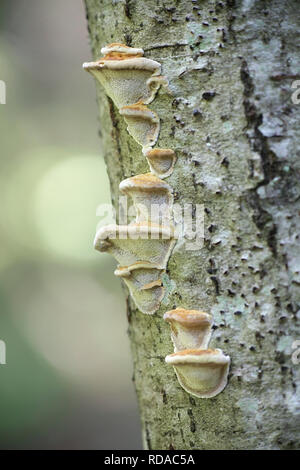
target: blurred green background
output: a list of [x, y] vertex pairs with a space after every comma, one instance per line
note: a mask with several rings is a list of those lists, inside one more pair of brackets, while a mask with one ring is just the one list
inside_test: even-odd
[[0, 365], [0, 449], [138, 449], [141, 445], [138, 413], [133, 385], [124, 297], [119, 282], [113, 275], [115, 263], [109, 256], [95, 252], [92, 243], [97, 224], [96, 210], [100, 203], [110, 203], [109, 184], [97, 134], [98, 128], [95, 85], [91, 77], [81, 70], [81, 63], [91, 58], [83, 2], [78, 0], [0, 0], [0, 79], [6, 82], [6, 104], [0, 104], [0, 149], [1, 161], [0, 184], [1, 199], [0, 316], [0, 340], [6, 341], [7, 365]]

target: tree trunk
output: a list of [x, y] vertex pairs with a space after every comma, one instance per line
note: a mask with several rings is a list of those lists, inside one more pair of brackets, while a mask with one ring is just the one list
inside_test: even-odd
[[[298, 449], [299, 435], [299, 365], [292, 358], [293, 342], [300, 338], [296, 323], [299, 313], [300, 255], [299, 244], [300, 168], [296, 146], [300, 128], [296, 118], [300, 105], [293, 104], [291, 84], [299, 78], [299, 45], [296, 40], [299, 23], [299, 5], [297, 1], [270, 0], [232, 1], [184, 1], [131, 0], [108, 2], [97, 0], [85, 0], [89, 30], [94, 59], [99, 59], [101, 47], [114, 41], [145, 49], [145, 56], [161, 62], [163, 75], [167, 76], [172, 96], [162, 88], [150, 106], [161, 118], [161, 128], [157, 146], [176, 150], [177, 161], [173, 174], [166, 180], [173, 189], [176, 203], [205, 204], [205, 235], [203, 249], [187, 252], [183, 244], [178, 244], [170, 258], [166, 278], [168, 293], [156, 315], [142, 315], [128, 296], [129, 333], [134, 366], [134, 379], [139, 403], [145, 449]], [[172, 367], [165, 363], [165, 356], [173, 352], [169, 327], [162, 317], [165, 312], [177, 306], [210, 312], [214, 319], [214, 331], [210, 346], [220, 348], [231, 357], [229, 381], [224, 391], [212, 399], [199, 399], [191, 396], [180, 387]], [[140, 147], [127, 132], [124, 119], [98, 84], [101, 135], [114, 205], [118, 200], [120, 180], [149, 171]]]

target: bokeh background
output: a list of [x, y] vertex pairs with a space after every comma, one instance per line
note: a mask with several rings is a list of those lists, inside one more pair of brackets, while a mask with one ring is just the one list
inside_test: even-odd
[[133, 383], [127, 327], [125, 300], [119, 281], [113, 275], [115, 263], [109, 256], [97, 253], [91, 246], [99, 217], [95, 216], [98, 204], [110, 202], [109, 186], [99, 140], [95, 86], [92, 77], [81, 70], [81, 63], [91, 58], [83, 0], [0, 0], [0, 79], [5, 81], [7, 89], [6, 104], [0, 104], [0, 151], [1, 161], [0, 184], [1, 203], [0, 234], [1, 251], [0, 264], [0, 339], [5, 341], [7, 349], [7, 365], [0, 365], [0, 449], [137, 449], [141, 448], [140, 427]]

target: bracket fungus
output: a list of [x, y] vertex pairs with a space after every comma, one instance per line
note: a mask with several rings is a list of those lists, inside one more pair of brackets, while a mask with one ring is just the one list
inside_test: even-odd
[[177, 308], [177, 309], [169, 311], [164, 314], [164, 320], [170, 323], [171, 331], [171, 336], [174, 346], [174, 352], [187, 349], [207, 349], [211, 336], [211, 332], [212, 316], [204, 312], [196, 310], [186, 310], [182, 308]]
[[140, 222], [151, 221], [151, 223], [165, 223], [171, 220], [171, 215], [173, 199], [171, 187], [156, 176], [150, 173], [147, 173], [128, 178], [122, 181], [119, 187], [120, 191], [132, 198], [136, 213], [136, 222]]
[[180, 385], [189, 393], [200, 398], [210, 398], [215, 396], [221, 392], [226, 387], [230, 360], [229, 356], [224, 355], [220, 349], [209, 349], [205, 350], [195, 349], [188, 349], [182, 351], [176, 352], [166, 357], [166, 362], [174, 367]]
[[106, 46], [105, 46], [101, 49], [101, 53], [105, 55], [105, 59], [116, 59], [129, 57], [134, 56], [138, 57], [143, 56], [144, 52], [143, 49], [139, 48], [133, 48], [129, 46], [125, 45], [121, 43], [112, 43]]
[[113, 101], [119, 110], [124, 106], [137, 103], [148, 104], [153, 100], [158, 90], [161, 85], [167, 85], [167, 79], [160, 75], [161, 69], [160, 63], [150, 59], [142, 57], [144, 53], [143, 49], [139, 48], [132, 48], [120, 43], [113, 43], [101, 49], [101, 53], [105, 56], [97, 61], [84, 63], [83, 68], [92, 74], [100, 83], [104, 88], [106, 93]]
[[171, 175], [173, 171], [176, 161], [176, 156], [174, 151], [170, 149], [159, 149], [145, 148], [143, 152], [147, 159], [151, 172], [160, 178], [165, 178]]
[[134, 265], [116, 268], [114, 275], [121, 277], [129, 289], [132, 298], [139, 309], [146, 314], [154, 314], [158, 309], [164, 294], [164, 289], [162, 285], [161, 276], [164, 271], [153, 267], [150, 263], [137, 263]]
[[[161, 180], [172, 174], [176, 159], [175, 153], [172, 149], [152, 148], [157, 141], [160, 129], [160, 120], [158, 115], [146, 106], [153, 101], [160, 86], [169, 84], [167, 79], [161, 75], [161, 64], [151, 59], [143, 58], [143, 49], [130, 47], [120, 43], [112, 43], [100, 50], [105, 56], [97, 61], [83, 64], [83, 68], [92, 74], [104, 88], [106, 93], [112, 100], [127, 123], [127, 131], [142, 148], [142, 152], [147, 159], [151, 172], [125, 179], [120, 184], [120, 191], [132, 198], [136, 213], [135, 223], [128, 225], [110, 225], [100, 228], [95, 237], [94, 246], [98, 251], [111, 253], [120, 264], [114, 274], [124, 280], [136, 305], [143, 313], [152, 314], [157, 311], [163, 298], [165, 290], [162, 281], [170, 254], [175, 244], [174, 228], [172, 224], [173, 195], [171, 186]], [[226, 387], [230, 360], [220, 349], [207, 349], [211, 335], [212, 316], [204, 312], [178, 308], [165, 313], [164, 320], [170, 323], [172, 340], [175, 352], [166, 357], [166, 362], [174, 367], [179, 383], [188, 393], [201, 398], [214, 397]]]
[[120, 113], [124, 118], [127, 124], [127, 128], [128, 132], [134, 139], [134, 140], [144, 148], [152, 147], [156, 142], [158, 138], [160, 127], [160, 121], [158, 115], [147, 107], [142, 104], [138, 103], [126, 106], [125, 106], [120, 109]]
[[154, 224], [139, 223], [130, 225], [110, 225], [100, 228], [95, 237], [94, 246], [96, 250], [103, 252], [107, 251], [114, 256], [121, 266], [129, 266], [141, 262], [151, 263], [155, 267], [159, 269], [165, 269], [169, 257], [175, 242], [172, 228]]

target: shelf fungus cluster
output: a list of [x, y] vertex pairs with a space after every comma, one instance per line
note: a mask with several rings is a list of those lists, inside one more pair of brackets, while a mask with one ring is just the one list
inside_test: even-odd
[[172, 173], [176, 159], [175, 152], [170, 149], [159, 149], [151, 150], [157, 141], [160, 129], [160, 121], [158, 115], [147, 106], [153, 101], [160, 86], [167, 86], [168, 82], [166, 78], [161, 75], [161, 64], [156, 61], [143, 57], [143, 49], [130, 47], [117, 43], [113, 43], [101, 49], [103, 57], [97, 61], [84, 63], [83, 68], [92, 74], [103, 87], [106, 93], [112, 100], [125, 120], [128, 132], [142, 148], [143, 153], [146, 157], [150, 167], [151, 172], [160, 178], [168, 177]]
[[[175, 150], [163, 148], [153, 148], [157, 141], [160, 129], [160, 120], [158, 115], [148, 106], [154, 99], [159, 88], [168, 84], [166, 78], [161, 75], [161, 64], [145, 57], [142, 49], [130, 47], [116, 42], [101, 49], [103, 57], [97, 61], [83, 64], [84, 69], [90, 72], [102, 86], [126, 122], [128, 132], [142, 148], [142, 153], [148, 161], [150, 172], [125, 179], [120, 183], [119, 190], [131, 199], [135, 213], [135, 220], [128, 225], [109, 225], [101, 228], [96, 235], [94, 245], [98, 251], [111, 253], [119, 264], [114, 274], [121, 278], [128, 287], [130, 294], [139, 310], [146, 314], [154, 314], [159, 308], [164, 295], [163, 275], [175, 242], [173, 222], [173, 190], [163, 179], [172, 174], [176, 161]], [[208, 349], [211, 333], [212, 318], [209, 314], [194, 310], [175, 309], [164, 314], [164, 319], [171, 325], [171, 335], [174, 346], [174, 353], [166, 356], [166, 362], [174, 366], [180, 384], [187, 392], [199, 397], [213, 397], [222, 391], [226, 385], [230, 359], [220, 349]]]
[[175, 152], [170, 149], [153, 149], [160, 131], [160, 121], [158, 115], [147, 106], [153, 101], [160, 86], [168, 83], [166, 78], [162, 76], [160, 63], [143, 57], [143, 49], [130, 47], [115, 42], [101, 49], [103, 56], [100, 60], [83, 64], [84, 69], [90, 72], [100, 83], [126, 121], [128, 132], [142, 148], [142, 152], [149, 164], [150, 172], [125, 179], [120, 184], [120, 191], [131, 199], [135, 210], [135, 221], [129, 225], [110, 225], [101, 228], [96, 235], [94, 245], [97, 250], [109, 252], [120, 263], [114, 274], [121, 278], [127, 286], [136, 305], [143, 313], [152, 314], [157, 311], [164, 295], [164, 288], [162, 280], [170, 254], [175, 243], [172, 216], [173, 197], [171, 187], [162, 180], [172, 173], [176, 159]]
[[215, 396], [221, 392], [226, 386], [230, 360], [220, 349], [208, 349], [208, 345], [211, 337], [212, 316], [207, 313], [195, 310], [187, 310], [180, 308], [164, 313], [164, 320], [170, 323], [171, 331], [171, 336], [174, 346], [174, 353], [166, 356], [166, 363], [174, 366], [175, 371], [180, 385], [189, 393], [200, 398], [210, 398]]
[[99, 251], [111, 253], [120, 264], [115, 271], [115, 275], [121, 278], [129, 288], [130, 293], [138, 308], [145, 314], [153, 314], [158, 310], [161, 301], [164, 295], [164, 288], [162, 282], [162, 275], [165, 271], [169, 257], [175, 242], [173, 235], [173, 229], [169, 226], [165, 227], [161, 225], [145, 221], [128, 225], [111, 225], [103, 227], [97, 232], [94, 243], [95, 248]]

